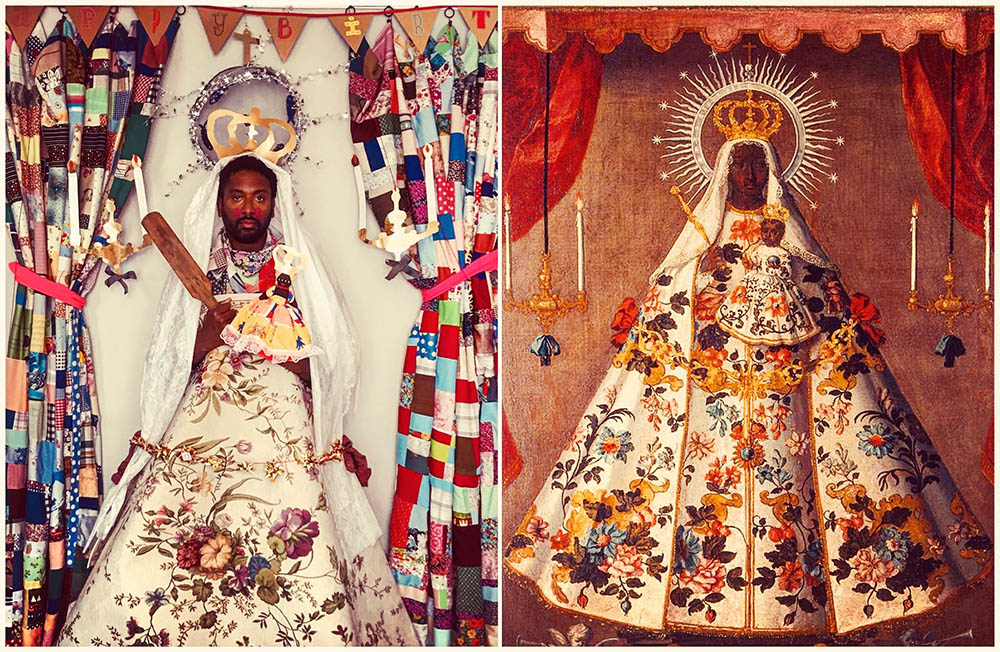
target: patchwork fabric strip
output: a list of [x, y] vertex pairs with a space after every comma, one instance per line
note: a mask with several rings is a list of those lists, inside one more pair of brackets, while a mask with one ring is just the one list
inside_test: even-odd
[[[111, 162], [119, 160], [120, 150], [145, 151], [149, 111], [144, 130], [128, 131], [132, 118], [122, 110], [122, 97], [132, 97], [135, 65], [139, 54], [162, 69], [180, 22], [175, 18], [158, 48], [151, 47], [139, 20], [127, 29], [110, 16], [90, 48], [85, 47], [68, 15], [50, 22], [43, 14], [21, 51], [8, 31], [7, 84], [6, 220], [18, 265], [47, 288], [36, 292], [37, 281], [15, 282], [14, 307], [7, 352], [6, 403], [6, 642], [8, 646], [52, 645], [69, 606], [87, 574], [86, 562], [79, 553], [93, 526], [102, 497], [101, 438], [92, 341], [80, 307], [100, 268], [99, 259], [84, 252], [99, 229], [112, 180]], [[75, 198], [79, 203], [81, 250], [71, 247], [70, 205]], [[79, 197], [68, 197], [70, 165], [78, 176]], [[120, 207], [129, 192], [120, 190], [116, 204]]]
[[[497, 532], [498, 478], [495, 439], [497, 433], [495, 279], [486, 270], [423, 302], [408, 339], [401, 384], [397, 434], [397, 479], [389, 536], [391, 566], [410, 616], [422, 640], [435, 645], [497, 645]], [[404, 34], [395, 35], [389, 24], [372, 44], [363, 41], [351, 66], [352, 137], [361, 165], [367, 199], [380, 227], [393, 206], [389, 195], [398, 188], [408, 224], [423, 233], [434, 217], [440, 225], [436, 234], [419, 242], [412, 260], [417, 271], [408, 279], [417, 289], [428, 291], [496, 248], [496, 40], [481, 51], [473, 35], [464, 49], [453, 26], [445, 28], [418, 53]], [[424, 178], [427, 157], [431, 158], [432, 179]], [[461, 174], [450, 173], [457, 163]], [[437, 215], [427, 214], [436, 205]]]

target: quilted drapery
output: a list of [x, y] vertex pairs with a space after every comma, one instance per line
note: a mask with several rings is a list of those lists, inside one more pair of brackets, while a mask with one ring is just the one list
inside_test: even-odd
[[[131, 188], [131, 154], [144, 154], [160, 76], [180, 23], [175, 17], [160, 44], [153, 46], [139, 20], [123, 24], [111, 13], [89, 47], [66, 15], [54, 23], [39, 20], [22, 50], [7, 30], [7, 85], [6, 216], [19, 276], [30, 280], [16, 283], [6, 365], [6, 468], [7, 646], [51, 645], [86, 574], [86, 562], [80, 552], [99, 509], [102, 493], [101, 436], [91, 337], [82, 310], [83, 298], [96, 282], [101, 262], [88, 250], [94, 242], [105, 242], [103, 222], [119, 216]], [[79, 219], [72, 220], [71, 176], [77, 177]], [[55, 299], [38, 290], [47, 280], [61, 286]], [[73, 247], [73, 231], [79, 232], [79, 246]]]
[[[424, 301], [410, 333], [403, 368], [397, 430], [397, 479], [389, 534], [390, 562], [408, 611], [422, 640], [437, 645], [481, 645], [497, 641], [497, 518], [499, 479], [496, 450], [499, 440], [496, 372], [496, 268], [497, 34], [482, 48], [470, 34], [464, 48], [451, 24], [430, 40], [424, 52], [416, 52], [404, 34], [395, 34], [390, 23], [372, 43], [363, 42], [351, 64], [350, 95], [354, 149], [360, 161], [365, 193], [378, 223], [384, 228], [394, 187], [400, 191], [400, 207], [419, 233], [427, 230], [429, 207], [435, 206], [439, 231], [410, 249], [408, 270], [399, 272], [423, 293]], [[428, 201], [427, 159], [433, 174], [433, 202]]]

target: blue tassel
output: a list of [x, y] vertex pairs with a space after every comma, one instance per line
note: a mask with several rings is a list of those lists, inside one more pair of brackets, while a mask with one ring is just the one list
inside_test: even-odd
[[529, 349], [534, 354], [540, 357], [541, 366], [549, 366], [551, 363], [551, 357], [560, 354], [560, 346], [556, 339], [550, 335], [540, 335], [534, 340]]
[[949, 368], [953, 367], [956, 358], [964, 354], [966, 350], [962, 341], [959, 337], [950, 334], [942, 337], [935, 349], [935, 354], [944, 357], [944, 367]]

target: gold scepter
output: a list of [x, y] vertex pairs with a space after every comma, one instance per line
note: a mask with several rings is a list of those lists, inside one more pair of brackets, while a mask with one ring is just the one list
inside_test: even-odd
[[670, 189], [670, 193], [677, 197], [687, 217], [687, 220], [691, 222], [699, 233], [710, 247], [711, 243], [702, 225], [698, 219], [693, 213], [689, 206], [681, 194], [681, 189], [677, 186], [672, 186]]

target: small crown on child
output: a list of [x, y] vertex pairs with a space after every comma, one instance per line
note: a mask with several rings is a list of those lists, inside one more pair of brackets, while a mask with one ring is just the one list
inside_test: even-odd
[[789, 210], [784, 206], [777, 203], [765, 205], [763, 209], [763, 218], [766, 220], [787, 221], [790, 216]]
[[275, 263], [275, 272], [278, 274], [286, 274], [293, 280], [299, 271], [306, 267], [308, 261], [306, 255], [293, 248], [283, 244], [279, 244], [275, 248], [272, 256]]
[[[725, 100], [716, 105], [713, 111], [713, 121], [717, 129], [729, 140], [748, 138], [767, 140], [780, 129], [783, 118], [783, 114], [780, 104], [772, 100], [753, 100], [753, 91], [748, 89], [746, 100]], [[741, 119], [736, 117], [739, 109], [745, 110]], [[722, 120], [724, 114], [727, 121]]]
[[[208, 137], [214, 150], [220, 159], [226, 157], [247, 152], [253, 152], [275, 164], [294, 149], [297, 141], [295, 131], [289, 123], [276, 118], [262, 118], [259, 107], [252, 107], [249, 115], [239, 113], [226, 109], [217, 109], [210, 114], [206, 126]], [[226, 116], [231, 120], [227, 128], [230, 144], [224, 145], [217, 140], [215, 133], [215, 123]], [[274, 149], [277, 143], [272, 125], [281, 126], [289, 136], [289, 140], [278, 149]], [[241, 125], [248, 125], [247, 140], [241, 141], [236, 134], [236, 128]], [[262, 141], [257, 141], [258, 127], [262, 127], [266, 136]]]

